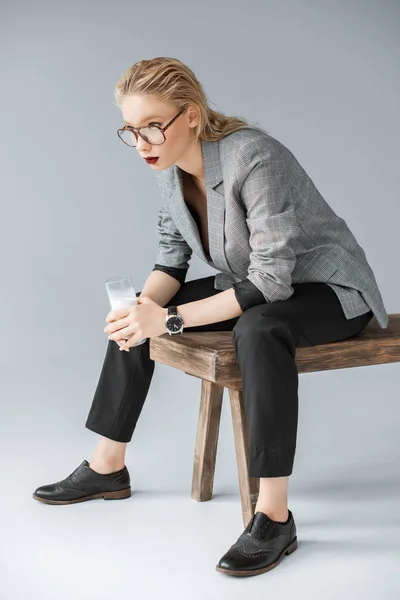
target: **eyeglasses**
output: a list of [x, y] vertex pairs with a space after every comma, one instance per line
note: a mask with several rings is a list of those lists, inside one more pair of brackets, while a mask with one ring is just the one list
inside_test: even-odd
[[127, 124], [122, 128], [117, 130], [117, 134], [122, 141], [129, 146], [134, 147], [137, 145], [138, 137], [139, 136], [147, 143], [154, 145], [162, 145], [166, 140], [164, 133], [173, 123], [186, 109], [184, 108], [163, 128], [157, 125], [153, 125], [144, 127], [136, 128]]

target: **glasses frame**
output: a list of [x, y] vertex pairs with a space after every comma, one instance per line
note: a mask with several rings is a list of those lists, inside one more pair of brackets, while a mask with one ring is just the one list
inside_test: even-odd
[[[166, 142], [165, 132], [173, 123], [186, 109], [186, 107], [180, 110], [163, 128], [157, 125], [153, 125], [150, 127], [158, 129], [162, 133], [164, 140], [158, 144], [152, 144], [141, 135], [140, 130], [149, 127], [149, 125], [137, 128], [129, 125], [125, 125], [124, 127], [117, 130], [117, 134], [123, 143], [129, 147], [133, 148], [137, 147], [138, 135], [147, 143], [151, 145], [160, 145]], [[123, 132], [127, 130], [133, 132], [136, 138], [136, 146], [133, 146], [127, 143], [121, 136]]]

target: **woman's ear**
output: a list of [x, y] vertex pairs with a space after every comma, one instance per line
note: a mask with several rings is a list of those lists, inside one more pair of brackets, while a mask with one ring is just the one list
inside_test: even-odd
[[197, 126], [199, 121], [198, 114], [198, 108], [194, 105], [190, 105], [187, 112], [188, 118], [188, 125], [193, 128]]

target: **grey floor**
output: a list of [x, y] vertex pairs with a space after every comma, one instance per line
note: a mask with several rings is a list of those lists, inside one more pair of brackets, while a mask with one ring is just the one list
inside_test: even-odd
[[[108, 502], [97, 500], [66, 506], [51, 506], [32, 500], [32, 491], [39, 485], [53, 482], [69, 474], [84, 458], [89, 460], [97, 437], [82, 426], [94, 380], [92, 374], [84, 381], [52, 366], [53, 380], [41, 378], [40, 373], [12, 382], [3, 377], [8, 398], [1, 440], [1, 477], [0, 600], [72, 600], [131, 598], [150, 600], [167, 597], [187, 599], [257, 597], [337, 600], [397, 600], [400, 596], [400, 515], [399, 462], [392, 450], [398, 428], [397, 372], [386, 366], [374, 373], [372, 369], [344, 370], [340, 379], [350, 396], [357, 388], [361, 374], [371, 390], [379, 386], [378, 378], [386, 377], [387, 399], [375, 413], [374, 422], [360, 423], [356, 445], [353, 429], [346, 429], [334, 412], [325, 415], [331, 427], [322, 431], [311, 424], [321, 421], [321, 403], [316, 396], [336, 379], [333, 374], [324, 377], [319, 390], [318, 379], [302, 378], [302, 392], [308, 399], [301, 413], [297, 467], [291, 479], [289, 505], [297, 522], [299, 547], [274, 570], [252, 578], [231, 578], [215, 571], [216, 563], [243, 530], [238, 492], [228, 403], [224, 401], [213, 501], [198, 503], [190, 498], [192, 458], [198, 403], [184, 400], [175, 407], [185, 416], [173, 435], [177, 445], [171, 449], [171, 421], [163, 411], [164, 394], [172, 393], [168, 369], [158, 370], [146, 410], [142, 413], [142, 424], [128, 450], [126, 463], [131, 473], [133, 494], [130, 499]], [[187, 382], [189, 395], [197, 398], [198, 381], [175, 374], [175, 383]], [[362, 405], [353, 397], [354, 417]], [[346, 421], [352, 420], [350, 404], [347, 412]], [[157, 430], [157, 445], [150, 437]], [[340, 427], [340, 435], [328, 436]], [[348, 457], [350, 444], [353, 449], [350, 461]]]
[[91, 599], [104, 600], [119, 597], [162, 598], [239, 598], [244, 593], [274, 593], [281, 598], [354, 598], [366, 600], [384, 597], [389, 600], [399, 599], [399, 543], [400, 523], [397, 498], [384, 501], [372, 497], [366, 505], [357, 494], [343, 499], [340, 494], [315, 501], [310, 497], [298, 495], [292, 497], [291, 505], [298, 527], [299, 546], [295, 553], [284, 559], [276, 569], [256, 577], [241, 579], [228, 577], [215, 571], [215, 564], [241, 530], [237, 495], [217, 495], [211, 502], [197, 503], [186, 495], [163, 492], [136, 491], [129, 500], [110, 502], [99, 500], [68, 506], [49, 506], [30, 500], [29, 491], [38, 480], [32, 474], [13, 488], [14, 499], [3, 506], [9, 516], [3, 526], [2, 538], [6, 545], [2, 561], [2, 599], [11, 600], [32, 597], [42, 600], [67, 599]]

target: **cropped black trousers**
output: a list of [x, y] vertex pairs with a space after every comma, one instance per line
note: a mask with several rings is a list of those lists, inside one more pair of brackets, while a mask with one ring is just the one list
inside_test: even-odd
[[[314, 282], [293, 284], [294, 292], [291, 297], [285, 300], [253, 306], [237, 318], [196, 327], [187, 327], [183, 331], [232, 331], [232, 338], [242, 378], [243, 394], [249, 437], [249, 477], [273, 477], [288, 476], [292, 473], [295, 455], [298, 419], [298, 373], [295, 361], [296, 348], [311, 346], [341, 340], [358, 335], [374, 315], [371, 311], [348, 320], [334, 291], [325, 283]], [[130, 348], [129, 352], [120, 351], [117, 342], [109, 340], [105, 358], [85, 426], [90, 430], [115, 441], [130, 442], [150, 387], [155, 365], [149, 355], [149, 339], [141, 345]], [[219, 293], [214, 287], [214, 275], [186, 282], [165, 307], [200, 300]]]

